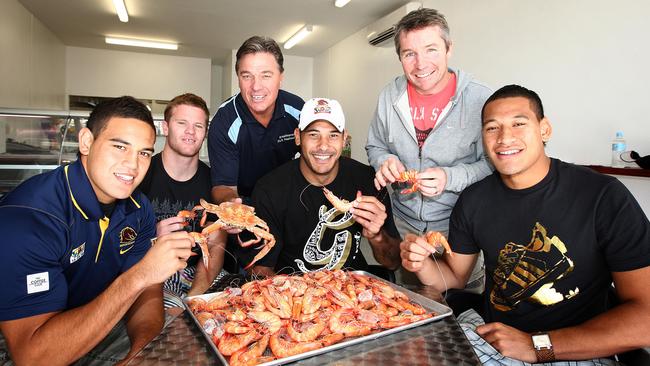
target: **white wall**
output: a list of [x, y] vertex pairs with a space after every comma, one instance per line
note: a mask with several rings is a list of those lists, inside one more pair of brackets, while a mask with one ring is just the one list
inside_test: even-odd
[[219, 65], [211, 65], [211, 99], [209, 102], [209, 108], [211, 116], [217, 110], [223, 100], [224, 96], [222, 92], [223, 76], [223, 66]]
[[0, 56], [0, 107], [16, 108], [64, 109], [66, 105], [65, 98], [65, 47], [61, 41], [17, 1], [13, 0], [1, 0], [0, 5], [0, 49], [3, 50]]
[[81, 95], [111, 97], [123, 95], [131, 95], [138, 98], [169, 100], [175, 96], [187, 92], [195, 93], [210, 102], [211, 92], [211, 59], [149, 54], [120, 51], [73, 47], [66, 47], [66, 71], [67, 91], [68, 95]]
[[[635, 149], [643, 155], [650, 154], [650, 91], [650, 73], [646, 70], [650, 62], [650, 50], [644, 45], [650, 30], [647, 15], [650, 11], [650, 3], [640, 0], [617, 2], [600, 0], [544, 1], [498, 0], [488, 1], [456, 0], [425, 0], [423, 5], [440, 10], [448, 19], [454, 44], [451, 65], [467, 71], [494, 88], [511, 83], [517, 83], [537, 91], [543, 100], [546, 114], [554, 125], [554, 134], [547, 148], [549, 155], [574, 163], [608, 165], [611, 158], [610, 142], [617, 130], [625, 131], [628, 149]], [[366, 30], [362, 29], [315, 58], [314, 95], [338, 98], [343, 105], [353, 138], [352, 155], [358, 160], [367, 161], [364, 148], [369, 121], [375, 108], [377, 93], [391, 79], [403, 71], [392, 48], [385, 49], [369, 46], [365, 40]], [[624, 181], [649, 214], [650, 192]], [[643, 180], [641, 186], [648, 186], [649, 180]]]

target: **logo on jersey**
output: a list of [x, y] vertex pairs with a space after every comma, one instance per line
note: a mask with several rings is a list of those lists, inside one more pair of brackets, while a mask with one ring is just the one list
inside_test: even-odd
[[72, 250], [69, 262], [71, 264], [75, 262], [81, 258], [84, 255], [85, 251], [85, 242], [76, 248]]
[[124, 227], [120, 232], [120, 242], [119, 246], [120, 250], [120, 254], [123, 254], [129, 251], [134, 245], [137, 234], [133, 228], [129, 227]]
[[29, 294], [46, 291], [50, 290], [49, 289], [49, 272], [42, 272], [40, 273], [30, 274], [26, 276], [27, 292]]

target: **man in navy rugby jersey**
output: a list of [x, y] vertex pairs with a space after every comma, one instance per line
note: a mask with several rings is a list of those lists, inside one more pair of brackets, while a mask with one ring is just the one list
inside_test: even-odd
[[[11, 358], [16, 364], [69, 364], [81, 358], [83, 363], [97, 356], [100, 348], [114, 358], [112, 362], [128, 359], [160, 332], [164, 321], [161, 283], [171, 275], [185, 266], [193, 244], [187, 232], [176, 232], [157, 239], [155, 247], [151, 244], [156, 232], [154, 215], [149, 202], [143, 194], [134, 191], [145, 175], [153, 153], [155, 130], [151, 114], [143, 104], [130, 97], [120, 97], [100, 103], [91, 114], [86, 127], [79, 131], [79, 160], [69, 165], [34, 177], [24, 182], [0, 201], [0, 231], [4, 234], [0, 246], [0, 278], [4, 279], [0, 291], [0, 328]], [[130, 342], [118, 351], [106, 345], [106, 341], [126, 339], [126, 333]]]

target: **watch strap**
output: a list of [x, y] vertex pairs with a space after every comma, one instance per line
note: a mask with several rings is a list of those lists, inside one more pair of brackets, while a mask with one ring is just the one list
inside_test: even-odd
[[555, 361], [555, 356], [552, 347], [550, 348], [543, 348], [539, 349], [535, 348], [535, 351], [538, 363], [549, 362]]

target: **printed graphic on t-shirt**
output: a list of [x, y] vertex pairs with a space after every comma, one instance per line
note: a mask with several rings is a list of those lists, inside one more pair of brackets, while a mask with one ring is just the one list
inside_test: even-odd
[[576, 295], [580, 289], [575, 289], [566, 294], [559, 293], [554, 286], [559, 280], [570, 274], [574, 267], [574, 263], [567, 255], [566, 245], [556, 235], [549, 239], [546, 229], [540, 223], [536, 223], [532, 231], [531, 241], [526, 246], [510, 242], [500, 251], [495, 272], [493, 278], [495, 284], [490, 295], [490, 301], [494, 308], [500, 311], [509, 311], [515, 309], [522, 300], [548, 306], [559, 303]]
[[[343, 267], [351, 253], [357, 256], [361, 236], [360, 232], [353, 233], [347, 229], [356, 223], [350, 212], [343, 214], [334, 208], [327, 210], [326, 206], [322, 205], [318, 211], [319, 221], [309, 237], [303, 249], [303, 255], [304, 261], [300, 259], [294, 260], [301, 271], [306, 272], [310, 271], [305, 264], [306, 262], [313, 266], [322, 266], [315, 269], [339, 269]], [[323, 243], [324, 234], [328, 230], [332, 230], [339, 231], [334, 235], [333, 243]]]
[[153, 209], [156, 215], [156, 222], [172, 217], [176, 216], [180, 210], [192, 210], [196, 205], [191, 201], [173, 201], [169, 199], [163, 199], [162, 201], [157, 198], [153, 198], [151, 202]]

